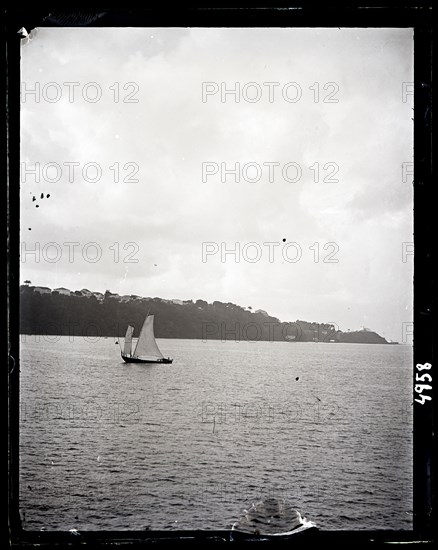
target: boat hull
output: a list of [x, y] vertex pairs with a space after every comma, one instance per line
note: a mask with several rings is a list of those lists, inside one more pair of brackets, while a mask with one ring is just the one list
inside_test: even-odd
[[154, 360], [150, 360], [138, 358], [139, 357], [125, 356], [122, 352], [121, 356], [124, 361], [128, 363], [133, 363], [154, 364], [170, 364], [174, 361], [170, 358], [165, 358]]

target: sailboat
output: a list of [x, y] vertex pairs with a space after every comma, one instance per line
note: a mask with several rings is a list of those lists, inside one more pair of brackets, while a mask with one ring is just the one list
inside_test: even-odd
[[159, 349], [155, 340], [153, 327], [154, 315], [147, 315], [141, 330], [134, 352], [132, 354], [132, 336], [134, 331], [134, 327], [129, 325], [126, 333], [123, 351], [121, 351], [121, 356], [126, 363], [155, 363], [168, 364], [172, 363], [173, 359], [164, 357]]

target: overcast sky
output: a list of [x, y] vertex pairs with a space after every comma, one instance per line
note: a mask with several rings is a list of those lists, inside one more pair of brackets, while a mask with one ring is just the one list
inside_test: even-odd
[[[412, 320], [412, 255], [402, 261], [403, 242], [412, 243], [412, 177], [402, 178], [402, 164], [412, 162], [413, 96], [402, 99], [403, 82], [413, 82], [413, 29], [39, 29], [22, 47], [22, 129], [21, 240], [27, 250], [40, 246], [40, 261], [28, 253], [22, 255], [21, 282], [29, 278], [34, 285], [113, 292], [167, 298], [218, 300], [265, 310], [284, 321], [304, 320], [335, 323], [343, 330], [368, 327], [391, 339], [402, 340], [402, 323]], [[239, 181], [221, 171], [221, 162], [233, 169], [235, 163], [260, 165], [260, 180], [255, 182], [256, 168], [241, 172]], [[102, 256], [98, 262], [87, 261], [81, 251], [88, 242], [99, 245]], [[231, 93], [221, 101], [221, 82], [230, 90], [239, 82], [239, 103]], [[217, 243], [218, 252], [202, 258], [202, 242]], [[203, 163], [217, 163], [218, 173], [202, 178]], [[227, 255], [222, 263], [220, 249], [233, 249], [240, 242], [240, 256]], [[83, 177], [82, 169], [89, 163], [98, 163], [103, 176], [95, 182], [96, 169], [91, 164]], [[218, 93], [201, 97], [205, 81]], [[90, 261], [95, 257], [95, 246], [84, 249]], [[50, 262], [58, 252], [50, 243], [57, 242], [59, 261]], [[277, 162], [272, 176], [266, 163]], [[66, 241], [79, 243], [70, 253]], [[78, 163], [73, 175], [66, 163]], [[28, 172], [36, 167], [40, 181]], [[296, 251], [301, 250], [300, 260], [294, 262]], [[251, 263], [258, 250], [262, 257]], [[259, 101], [251, 101], [261, 91]], [[302, 169], [299, 179], [295, 167]]]

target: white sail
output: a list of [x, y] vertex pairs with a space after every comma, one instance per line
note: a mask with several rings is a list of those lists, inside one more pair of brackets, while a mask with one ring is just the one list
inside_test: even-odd
[[146, 317], [146, 318], [140, 333], [139, 337], [134, 353], [134, 357], [155, 358], [164, 358], [156, 343], [154, 335], [153, 326], [154, 315], [150, 315]]
[[129, 325], [125, 336], [124, 347], [123, 353], [128, 356], [131, 354], [132, 344], [132, 337], [134, 329], [135, 328]]

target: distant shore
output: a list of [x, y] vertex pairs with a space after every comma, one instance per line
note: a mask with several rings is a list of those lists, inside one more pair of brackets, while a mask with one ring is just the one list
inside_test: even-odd
[[155, 337], [163, 338], [211, 340], [313, 342], [378, 344], [393, 345], [398, 343], [389, 341], [370, 329], [343, 332], [333, 323], [310, 322], [301, 320], [282, 322], [261, 309], [253, 311], [250, 306], [245, 308], [232, 303], [214, 302], [209, 304], [204, 300], [172, 300], [131, 295], [120, 296], [109, 291], [103, 293], [87, 290], [73, 291], [63, 288], [53, 289], [22, 284], [20, 288], [20, 333], [24, 335], [55, 335], [90, 337], [123, 337], [129, 323], [135, 327], [134, 337], [136, 337], [147, 313], [155, 315]]

